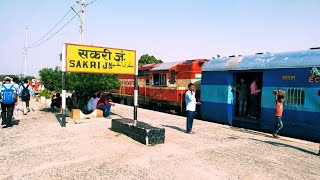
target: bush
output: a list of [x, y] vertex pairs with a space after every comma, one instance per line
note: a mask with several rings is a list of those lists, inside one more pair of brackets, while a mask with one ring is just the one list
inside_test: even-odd
[[39, 101], [41, 97], [39, 94], [37, 95], [36, 96], [36, 101]]
[[52, 95], [53, 95], [52, 91], [51, 91], [47, 89], [43, 89], [45, 90], [41, 90], [38, 95], [41, 97], [42, 96], [43, 96], [47, 99], [51, 99]]

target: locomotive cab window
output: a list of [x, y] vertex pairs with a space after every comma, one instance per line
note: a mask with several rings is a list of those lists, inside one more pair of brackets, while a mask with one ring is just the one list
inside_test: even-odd
[[170, 84], [174, 84], [176, 81], [176, 72], [173, 70], [171, 70], [170, 73]]
[[166, 86], [167, 84], [167, 80], [165, 72], [164, 74], [153, 74], [153, 86]]
[[138, 77], [148, 76], [149, 75], [149, 71], [139, 70], [138, 73]]

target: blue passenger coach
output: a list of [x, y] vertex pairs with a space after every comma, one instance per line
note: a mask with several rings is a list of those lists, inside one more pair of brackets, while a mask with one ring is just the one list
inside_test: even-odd
[[[274, 90], [282, 90], [286, 92], [285, 99], [283, 117], [284, 128], [280, 130], [279, 134], [312, 141], [320, 143], [320, 76], [316, 75], [312, 69], [314, 67], [320, 70], [320, 49], [311, 49], [306, 51], [279, 53], [274, 53], [260, 54], [249, 56], [243, 56], [224, 58], [211, 60], [204, 64], [202, 71], [201, 94], [201, 115], [202, 119], [241, 127], [255, 129], [267, 132], [272, 132], [274, 128], [275, 124], [274, 116], [275, 112], [275, 97], [272, 92]], [[262, 90], [259, 96], [259, 106], [256, 119], [245, 116], [240, 117], [238, 111], [238, 106], [237, 94], [232, 88], [243, 78], [249, 86], [256, 77], [258, 80], [258, 87]], [[251, 106], [248, 99], [247, 109]]]

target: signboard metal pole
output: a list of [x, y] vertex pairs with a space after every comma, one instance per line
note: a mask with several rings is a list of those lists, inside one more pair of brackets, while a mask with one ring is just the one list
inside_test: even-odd
[[62, 69], [62, 120], [61, 125], [62, 127], [66, 127], [66, 92], [65, 83], [66, 67], [66, 45], [63, 45], [62, 52], [62, 67], [61, 65]]
[[66, 127], [66, 93], [65, 82], [65, 78], [66, 72], [62, 72], [62, 120], [61, 125], [62, 127]]
[[134, 126], [138, 125], [137, 124], [137, 116], [138, 100], [138, 63], [136, 60], [135, 64], [135, 68], [134, 83]]

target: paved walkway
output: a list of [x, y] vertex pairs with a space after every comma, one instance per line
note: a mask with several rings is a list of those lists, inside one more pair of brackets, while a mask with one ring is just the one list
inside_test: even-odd
[[[320, 179], [320, 157], [316, 155], [318, 144], [289, 138], [274, 139], [268, 134], [244, 130], [218, 124], [196, 120], [194, 124], [195, 134], [190, 135], [182, 132], [185, 127], [185, 118], [168, 114], [147, 110], [139, 109], [138, 116], [139, 120], [161, 127], [166, 127], [166, 143], [154, 146], [145, 146], [125, 136], [110, 130], [111, 123], [110, 119], [99, 118], [73, 121], [70, 118], [66, 128], [62, 128], [58, 122], [59, 116], [42, 110], [44, 106], [37, 102], [33, 101], [29, 105], [35, 109], [26, 116], [19, 114], [20, 124], [11, 128], [0, 129], [0, 179], [309, 179]], [[117, 104], [112, 110], [114, 119], [117, 115], [131, 118], [133, 114], [133, 107]]]

